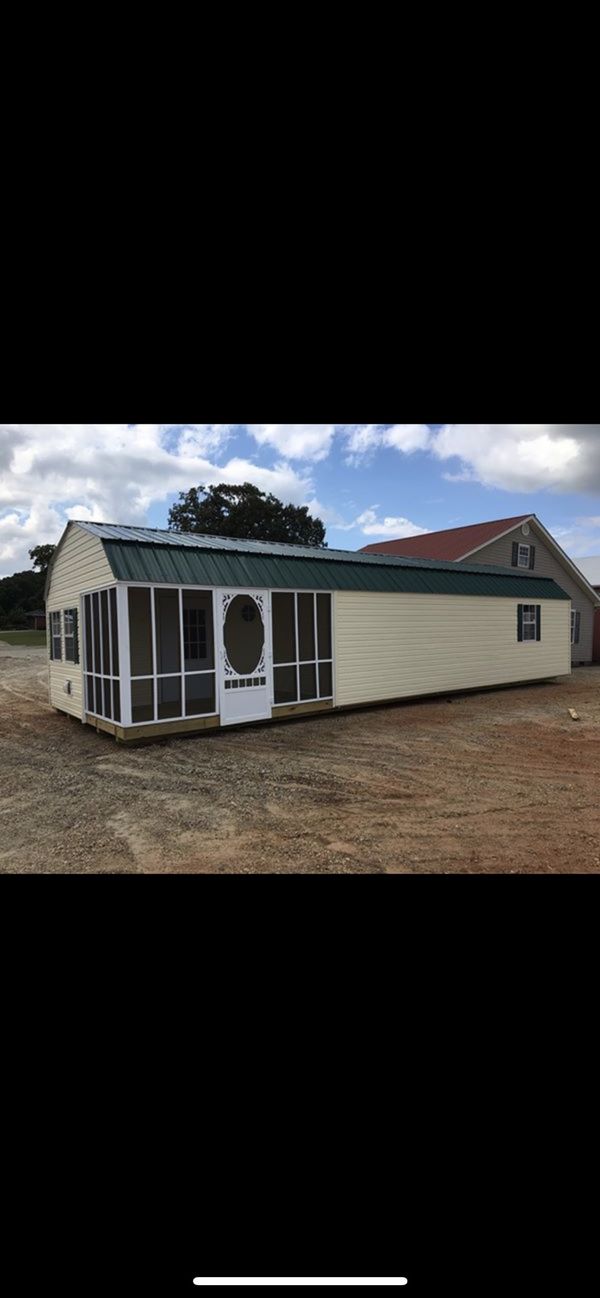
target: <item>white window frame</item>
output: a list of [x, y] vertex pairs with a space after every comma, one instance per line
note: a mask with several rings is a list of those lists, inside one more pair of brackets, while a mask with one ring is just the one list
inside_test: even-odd
[[[523, 643], [537, 643], [537, 604], [522, 604], [522, 623]], [[533, 635], [526, 635], [526, 627], [532, 627], [533, 631]]]
[[[73, 607], [63, 610], [64, 630], [64, 661], [73, 665], [78, 665], [75, 656], [76, 646], [75, 617], [77, 613], [77, 609]], [[68, 619], [71, 620], [72, 629], [68, 632]], [[68, 648], [69, 641], [71, 645], [71, 657], [69, 657]]]
[[[529, 569], [531, 552], [531, 545], [527, 544], [523, 544], [519, 542], [518, 545], [518, 557], [517, 566], [520, 568], [525, 568]], [[526, 561], [522, 563], [522, 552], [526, 552]]]
[[575, 640], [575, 633], [578, 615], [580, 619], [580, 636], [581, 634], [581, 623], [580, 610], [572, 608], [571, 611], [571, 645], [574, 645], [579, 642]]
[[[63, 662], [62, 632], [62, 615], [61, 611], [54, 611], [50, 613], [51, 625], [52, 657], [51, 662]], [[57, 639], [59, 646], [59, 653], [56, 652], [56, 643]], [[58, 631], [55, 630], [56, 624], [56, 619], [58, 619]]]

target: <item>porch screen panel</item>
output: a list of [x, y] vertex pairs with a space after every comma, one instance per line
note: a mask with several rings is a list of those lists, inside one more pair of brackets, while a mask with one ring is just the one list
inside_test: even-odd
[[278, 705], [289, 703], [294, 703], [298, 701], [298, 678], [296, 665], [285, 667], [274, 667], [274, 688], [275, 704]]
[[327, 594], [286, 593], [276, 592], [272, 597], [274, 685], [274, 701], [276, 706], [331, 699], [333, 694], [332, 613], [331, 596]]
[[105, 675], [112, 675], [111, 670], [111, 641], [109, 619], [108, 591], [102, 591], [100, 596], [101, 618], [102, 646], [102, 655], [103, 671]]
[[110, 605], [110, 618], [112, 638], [112, 649], [113, 675], [119, 678], [119, 654], [118, 631], [118, 622], [116, 589], [112, 588], [109, 593]]
[[333, 656], [332, 651], [332, 619], [331, 596], [319, 594], [317, 598], [318, 651], [319, 661], [331, 661]]
[[136, 724], [154, 721], [154, 683], [152, 679], [140, 679], [131, 681], [132, 723]]
[[299, 594], [297, 597], [298, 603], [299, 656], [299, 662], [312, 662], [316, 661], [315, 636], [314, 595]]
[[216, 712], [215, 677], [214, 673], [185, 676], [186, 702], [186, 716], [190, 717], [214, 714]]
[[290, 593], [273, 593], [272, 600], [273, 644], [273, 660], [275, 664], [283, 664], [297, 662], [296, 641], [295, 595]]
[[158, 721], [182, 717], [182, 699], [181, 676], [161, 677], [158, 681], [157, 699]]
[[84, 646], [81, 658], [84, 665], [86, 710], [89, 714], [110, 721], [121, 721], [118, 640], [118, 615], [115, 589], [88, 594], [84, 598], [83, 621]]
[[184, 589], [181, 594], [183, 651], [184, 657], [183, 698], [183, 715], [187, 718], [215, 715], [217, 710], [216, 685], [215, 635], [212, 592]]
[[100, 599], [99, 594], [92, 594], [92, 601], [93, 644], [95, 672], [99, 673], [101, 669], [101, 634], [100, 611]]
[[308, 700], [314, 700], [318, 698], [317, 683], [316, 664], [303, 664], [300, 668], [300, 696], [302, 701]]
[[158, 666], [158, 676], [181, 673], [181, 640], [179, 614], [179, 593], [177, 589], [155, 590], [156, 630]]
[[85, 661], [87, 673], [92, 674], [94, 669], [93, 654], [92, 608], [92, 599], [91, 595], [85, 595], [85, 629], [86, 651]]
[[130, 639], [131, 673], [132, 678], [152, 676], [154, 671], [152, 637], [151, 590], [147, 588], [130, 587], [128, 592], [129, 604]]

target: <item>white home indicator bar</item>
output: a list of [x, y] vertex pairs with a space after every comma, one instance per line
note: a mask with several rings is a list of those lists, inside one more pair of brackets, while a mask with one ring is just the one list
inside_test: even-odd
[[408, 1282], [406, 1277], [392, 1278], [328, 1278], [194, 1278], [194, 1284], [198, 1286], [206, 1285], [231, 1286], [279, 1286], [283, 1285], [304, 1286], [348, 1285], [357, 1286], [395, 1286], [406, 1285]]

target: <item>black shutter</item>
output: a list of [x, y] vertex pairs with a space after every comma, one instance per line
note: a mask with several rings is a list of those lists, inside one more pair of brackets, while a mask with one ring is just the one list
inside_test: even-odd
[[513, 542], [512, 549], [512, 566], [518, 567], [518, 563], [519, 543], [517, 542]]
[[50, 660], [53, 660], [53, 647], [52, 624], [52, 619], [50, 613], [47, 616], [47, 630], [48, 644], [49, 656]]
[[531, 545], [530, 550], [530, 555], [529, 568], [534, 570], [535, 564], [535, 557], [536, 549], [535, 545]]
[[80, 660], [79, 645], [79, 626], [78, 621], [79, 615], [77, 609], [73, 609], [73, 633], [74, 637], [73, 650], [73, 660], [75, 664], [79, 664]]
[[523, 605], [519, 604], [517, 608], [517, 617], [518, 637], [518, 641], [523, 641]]
[[537, 604], [536, 609], [536, 640], [541, 642], [541, 606]]
[[580, 612], [576, 610], [575, 615], [574, 643], [579, 645], [580, 639]]

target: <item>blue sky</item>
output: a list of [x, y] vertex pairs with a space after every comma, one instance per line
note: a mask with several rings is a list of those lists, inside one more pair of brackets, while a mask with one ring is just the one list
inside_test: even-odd
[[307, 505], [327, 523], [329, 545], [353, 550], [373, 541], [535, 511], [572, 557], [600, 553], [600, 425], [367, 425], [0, 425], [0, 576], [28, 566], [28, 547], [57, 539], [70, 517], [166, 526], [169, 507], [181, 490], [204, 483], [250, 481], [288, 501]]

